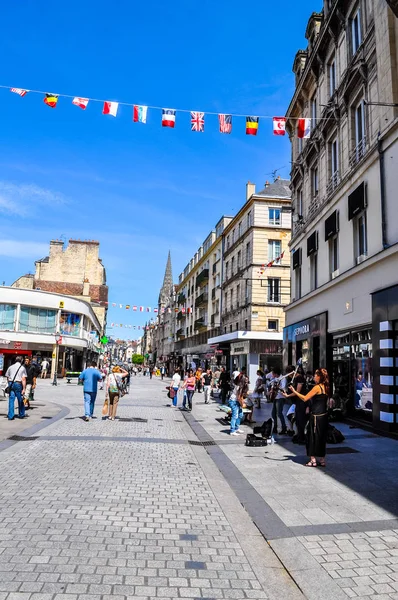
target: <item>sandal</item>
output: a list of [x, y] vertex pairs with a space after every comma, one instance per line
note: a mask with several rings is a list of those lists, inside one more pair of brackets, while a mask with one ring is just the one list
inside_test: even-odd
[[323, 468], [326, 468], [326, 463], [324, 459], [322, 461], [321, 459], [318, 463], [318, 467], [319, 466]]
[[309, 467], [317, 467], [317, 463], [315, 459], [315, 461], [310, 460], [309, 462], [304, 465], [304, 466]]

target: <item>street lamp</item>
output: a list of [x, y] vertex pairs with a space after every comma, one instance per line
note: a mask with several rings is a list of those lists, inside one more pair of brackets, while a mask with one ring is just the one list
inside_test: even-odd
[[55, 358], [55, 362], [54, 375], [52, 384], [53, 386], [57, 386], [57, 377], [58, 359], [59, 345], [62, 341], [62, 336], [59, 334], [55, 334], [56, 347]]

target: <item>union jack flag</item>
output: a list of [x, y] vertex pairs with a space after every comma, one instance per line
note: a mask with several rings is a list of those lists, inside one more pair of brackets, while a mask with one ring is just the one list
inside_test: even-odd
[[191, 131], [205, 132], [204, 131], [204, 113], [202, 112], [191, 112]]
[[232, 115], [219, 114], [219, 119], [220, 133], [223, 133], [230, 134], [232, 130]]

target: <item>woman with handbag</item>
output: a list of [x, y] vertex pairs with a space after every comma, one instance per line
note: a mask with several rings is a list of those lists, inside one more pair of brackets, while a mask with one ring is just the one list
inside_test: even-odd
[[114, 421], [116, 416], [119, 398], [125, 394], [122, 389], [122, 380], [128, 376], [128, 372], [121, 368], [115, 365], [112, 370], [107, 377], [106, 384], [106, 393], [109, 400], [109, 404], [108, 419]]
[[[307, 450], [307, 454], [310, 458], [309, 462], [304, 466], [311, 467], [318, 467], [316, 466], [326, 467], [325, 459], [328, 425], [328, 408], [330, 388], [328, 373], [326, 369], [317, 369], [314, 376], [315, 384], [312, 390], [305, 395], [301, 394], [290, 385], [290, 389], [293, 394], [305, 402], [311, 401], [311, 410], [307, 427], [307, 438], [306, 442]], [[319, 462], [316, 461], [318, 456]]]

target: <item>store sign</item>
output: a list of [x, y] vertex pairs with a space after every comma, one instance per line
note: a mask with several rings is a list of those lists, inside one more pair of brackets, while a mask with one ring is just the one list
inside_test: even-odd
[[0, 344], [2, 345], [6, 345], [10, 344], [10, 340], [2, 339], [0, 339]]
[[248, 341], [245, 341], [231, 345], [231, 355], [249, 354], [249, 343]]
[[297, 337], [301, 335], [305, 335], [310, 333], [310, 326], [309, 324], [305, 324], [298, 327], [294, 330], [294, 334], [296, 338]]

